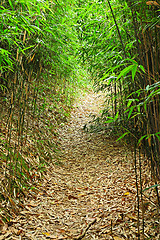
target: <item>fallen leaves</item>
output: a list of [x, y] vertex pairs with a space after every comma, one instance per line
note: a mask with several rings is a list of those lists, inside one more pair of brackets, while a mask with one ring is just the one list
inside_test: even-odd
[[124, 240], [124, 237], [123, 239], [119, 237], [116, 236], [112, 238], [115, 240]]
[[79, 198], [77, 197], [72, 195], [68, 195], [68, 199], [71, 200], [72, 199], [77, 200]]
[[[123, 146], [121, 146], [112, 139], [106, 136], [106, 133], [89, 133], [82, 131], [83, 127], [89, 120], [90, 113], [97, 114], [103, 103], [103, 97], [97, 99], [97, 94], [91, 94], [82, 98], [78, 108], [74, 107], [70, 123], [64, 124], [59, 131], [59, 137], [63, 150], [59, 157], [61, 161], [60, 165], [49, 166], [45, 176], [37, 187], [34, 197], [26, 199], [22, 209], [14, 224], [14, 228], [9, 227], [10, 232], [7, 236], [5, 231], [9, 231], [7, 225], [3, 227], [5, 238], [2, 235], [2, 239], [6, 240], [14, 237], [18, 239], [23, 236], [24, 239], [43, 239], [52, 239], [56, 240], [65, 239], [92, 239], [98, 239], [105, 240], [111, 237], [115, 240], [132, 239], [137, 239], [137, 217], [135, 205], [136, 196], [134, 170], [132, 164], [132, 154]], [[154, 223], [150, 222], [150, 228], [146, 228], [146, 234], [152, 237], [151, 229], [157, 226], [156, 220]], [[144, 186], [149, 183], [149, 177], [146, 173]], [[144, 214], [148, 214], [149, 209], [148, 205]], [[93, 105], [97, 107], [89, 109]]]
[[131, 193], [128, 192], [124, 193], [124, 196], [126, 196], [130, 194]]
[[114, 240], [124, 240], [124, 238], [117, 237], [113, 237]]
[[8, 228], [8, 224], [2, 222], [2, 225], [0, 225], [0, 231], [2, 234], [5, 233]]

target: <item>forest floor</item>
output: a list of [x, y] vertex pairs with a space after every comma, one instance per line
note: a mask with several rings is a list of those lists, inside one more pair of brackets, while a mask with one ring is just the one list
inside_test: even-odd
[[[136, 199], [136, 184], [133, 160], [133, 156], [128, 147], [115, 141], [116, 139], [105, 132], [93, 133], [84, 131], [84, 125], [90, 121], [93, 114], [98, 116], [100, 109], [103, 109], [104, 103], [104, 96], [93, 92], [81, 95], [75, 103], [71, 115], [69, 122], [63, 124], [59, 130], [59, 138], [61, 145], [61, 152], [57, 165], [49, 166], [46, 171], [44, 177], [37, 187], [37, 191], [29, 198], [25, 200], [24, 207], [20, 213], [13, 221], [11, 226], [4, 226], [2, 230], [4, 234], [0, 236], [0, 240], [7, 239], [17, 240], [20, 239], [32, 240], [55, 239], [53, 240], [68, 239], [74, 240], [82, 239], [86, 240], [97, 239], [103, 240], [108, 239], [120, 240], [125, 239], [137, 239], [137, 222]], [[146, 234], [150, 234], [152, 227], [152, 222], [146, 228]], [[145, 182], [150, 176], [146, 174]], [[147, 205], [145, 213], [150, 209]], [[152, 239], [158, 239], [158, 236]]]

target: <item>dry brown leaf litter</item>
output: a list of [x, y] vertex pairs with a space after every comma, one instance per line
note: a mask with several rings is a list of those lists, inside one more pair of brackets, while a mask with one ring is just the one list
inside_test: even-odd
[[[70, 122], [61, 127], [59, 133], [62, 151], [60, 158], [61, 164], [49, 167], [43, 180], [32, 194], [32, 198], [26, 199], [21, 211], [19, 215], [13, 220], [12, 224], [8, 224], [1, 226], [1, 231], [0, 240], [7, 239], [17, 240], [20, 239], [28, 240], [55, 239], [53, 240], [66, 239], [102, 239], [113, 239], [117, 240], [126, 239], [137, 239], [137, 225], [136, 196], [135, 177], [133, 164], [133, 157], [129, 150], [115, 141], [105, 133], [89, 133], [84, 131], [83, 127], [90, 119], [90, 114], [94, 114], [98, 115], [99, 110], [103, 108], [104, 97], [94, 93], [90, 93], [81, 97], [76, 103], [73, 109]], [[158, 231], [154, 232], [154, 227], [157, 227], [158, 221], [158, 217], [155, 212], [155, 208], [147, 205], [145, 212], [145, 238], [152, 236], [152, 239], [159, 239]], [[149, 175], [145, 174], [144, 184], [149, 184]], [[152, 201], [156, 205], [154, 195]], [[155, 218], [152, 222], [151, 217]]]

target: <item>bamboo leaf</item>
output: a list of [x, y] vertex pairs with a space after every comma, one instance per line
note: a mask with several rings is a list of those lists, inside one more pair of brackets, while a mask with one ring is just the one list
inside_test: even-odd
[[135, 107], [136, 106], [132, 106], [129, 111], [128, 115], [128, 119], [129, 119]]
[[160, 135], [159, 137], [160, 133], [160, 132], [156, 132], [158, 133], [155, 133], [155, 135], [158, 139], [160, 142]]
[[104, 122], [105, 123], [113, 123], [114, 121], [114, 119], [111, 119]]
[[126, 76], [126, 74], [130, 72], [131, 70], [132, 72], [132, 70], [134, 66], [135, 65], [131, 65], [123, 69], [119, 75], [118, 74], [117, 80], [122, 77]]
[[145, 70], [143, 66], [141, 65], [139, 65], [139, 67], [145, 74]]
[[13, 10], [14, 10], [13, 3], [12, 5], [12, 0], [8, 0], [10, 5], [12, 9]]
[[138, 65], [134, 65], [132, 69], [132, 80], [134, 81], [135, 76], [137, 69]]
[[156, 188], [156, 187], [160, 186], [160, 184], [156, 184], [154, 185], [153, 185], [149, 187], [142, 190], [143, 192], [148, 190], [152, 188]]
[[118, 141], [130, 133], [129, 131], [127, 132], [126, 132], [117, 139], [116, 141]]
[[139, 139], [138, 144], [145, 138], [148, 136], [146, 135], [143, 136]]
[[128, 102], [127, 107], [130, 107], [131, 103], [132, 105], [133, 99], [129, 99], [127, 100]]

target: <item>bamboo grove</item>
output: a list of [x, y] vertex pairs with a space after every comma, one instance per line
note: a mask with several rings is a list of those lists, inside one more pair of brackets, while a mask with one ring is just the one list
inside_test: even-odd
[[0, 215], [2, 219], [9, 219], [10, 215], [6, 213], [8, 204], [11, 205], [13, 214], [18, 212], [17, 204], [21, 203], [21, 196], [25, 196], [27, 192], [34, 192], [34, 181], [39, 178], [44, 170], [44, 165], [54, 161], [57, 153], [57, 126], [69, 116], [69, 111], [76, 85], [73, 80], [78, 68], [75, 69], [76, 61], [74, 57], [77, 43], [77, 39], [74, 33], [74, 14], [72, 10], [72, 6], [70, 2], [42, 1], [12, 1], [2, 0], [0, 10], [1, 25], [0, 46], [0, 136], [0, 200], [5, 203], [0, 206]]
[[[82, 43], [80, 54], [81, 58], [84, 62], [88, 62], [90, 72], [95, 80], [95, 86], [98, 91], [103, 89], [106, 93], [106, 107], [102, 114], [101, 119], [93, 119], [94, 125], [89, 126], [92, 131], [97, 131], [105, 130], [107, 135], [109, 131], [118, 135], [118, 140], [124, 139], [132, 148], [134, 155], [134, 161], [137, 193], [138, 239], [145, 239], [145, 219], [143, 207], [146, 196], [145, 195], [147, 189], [154, 190], [157, 213], [159, 212], [160, 200], [158, 191], [160, 176], [160, 97], [160, 83], [159, 79], [160, 67], [160, 27], [159, 16], [160, 7], [159, 2], [147, 1], [112, 1], [108, 0], [103, 2], [85, 2], [85, 8], [83, 6], [84, 2], [79, 2], [79, 15], [84, 17], [79, 20], [79, 38]], [[144, 175], [142, 177], [142, 166], [147, 164], [150, 169], [153, 182], [153, 185], [146, 189], [143, 188]], [[160, 224], [153, 226], [157, 229]], [[142, 212], [140, 217], [140, 207]]]
[[[1, 20], [0, 49], [0, 153], [1, 160], [0, 179], [1, 202], [6, 199], [6, 204], [10, 203], [14, 212], [18, 211], [16, 207], [17, 201], [25, 192], [34, 190], [34, 180], [40, 176], [45, 164], [53, 161], [57, 151], [56, 129], [59, 123], [69, 116], [69, 109], [78, 79], [86, 76], [83, 69], [84, 64], [94, 80], [95, 88], [106, 92], [106, 106], [98, 123], [98, 129], [118, 134], [119, 139], [125, 140], [130, 145], [134, 153], [134, 160], [137, 183], [138, 219], [139, 217], [139, 206], [144, 200], [141, 169], [146, 162], [150, 169], [153, 181], [151, 188], [155, 189], [156, 195], [156, 206], [158, 211], [160, 203], [158, 188], [160, 177], [160, 85], [159, 77], [160, 69], [160, 1], [137, 1], [130, 0], [122, 1], [98, 0], [92, 1], [88, 0], [70, 1], [29, 0], [25, 1], [1, 0], [0, 15]], [[138, 221], [138, 237], [140, 240], [141, 230], [144, 239], [144, 216], [142, 216], [142, 222]], [[5, 216], [5, 204], [1, 209], [0, 216]]]

